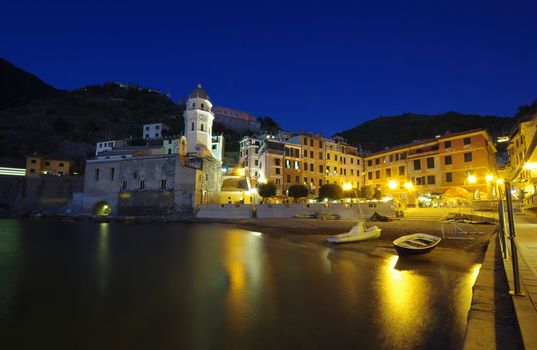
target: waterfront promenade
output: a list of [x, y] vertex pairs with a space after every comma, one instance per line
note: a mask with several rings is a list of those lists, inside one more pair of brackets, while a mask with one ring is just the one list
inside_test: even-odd
[[[537, 326], [537, 217], [528, 215], [514, 215], [515, 225], [516, 241], [519, 259], [521, 290], [524, 296], [513, 296], [513, 301], [524, 345], [526, 349], [537, 349], [537, 334], [535, 330]], [[512, 259], [504, 259], [504, 266], [509, 281], [510, 289], [514, 290], [513, 282], [512, 263]], [[508, 242], [509, 251], [510, 246]]]

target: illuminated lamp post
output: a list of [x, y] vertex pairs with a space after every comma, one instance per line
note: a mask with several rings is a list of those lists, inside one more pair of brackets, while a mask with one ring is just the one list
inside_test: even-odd
[[396, 217], [400, 217], [402, 213], [401, 207], [400, 203], [397, 201], [396, 203], [395, 196], [395, 189], [397, 188], [398, 184], [395, 180], [390, 180], [388, 183], [388, 187], [390, 190], [392, 201], [394, 204], [394, 206]]
[[[468, 184], [471, 185], [475, 185], [477, 181], [477, 177], [474, 175], [468, 175], [467, 180]], [[472, 200], [476, 199], [475, 192], [476, 191], [472, 191]]]

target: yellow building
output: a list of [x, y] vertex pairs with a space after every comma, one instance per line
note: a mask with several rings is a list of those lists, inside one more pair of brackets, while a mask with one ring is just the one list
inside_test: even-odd
[[379, 189], [384, 196], [392, 196], [395, 200], [411, 206], [417, 205], [419, 201], [428, 202], [443, 195], [445, 201], [449, 197], [461, 197], [460, 200], [469, 201], [473, 199], [487, 199], [492, 197], [493, 184], [491, 181], [496, 175], [495, 147], [486, 130], [479, 129], [464, 132], [447, 134], [435, 138], [409, 144], [393, 147], [387, 150], [370, 154], [365, 157], [365, 184]]
[[26, 156], [26, 176], [33, 176], [48, 175], [61, 176], [70, 175], [71, 170], [72, 166], [72, 162], [67, 160], [63, 160], [51, 159], [50, 157], [33, 155], [34, 156]]
[[361, 186], [362, 181], [361, 180], [362, 160], [358, 153], [357, 148], [347, 145], [344, 139], [336, 136], [332, 139], [327, 139], [325, 143], [325, 153], [326, 183], [330, 183], [340, 185], [345, 191], [353, 190], [357, 191]]
[[524, 207], [528, 209], [537, 207], [537, 199], [535, 195], [537, 186], [537, 153], [535, 149], [537, 143], [536, 139], [537, 117], [537, 113], [527, 120], [520, 122], [511, 136], [508, 148], [510, 163], [509, 176], [508, 180], [511, 182], [515, 197], [524, 200]]

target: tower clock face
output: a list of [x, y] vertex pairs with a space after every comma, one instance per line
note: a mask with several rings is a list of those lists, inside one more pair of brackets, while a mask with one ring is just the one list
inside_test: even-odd
[[205, 120], [205, 116], [204, 115], [200, 115], [200, 120], [204, 121]]

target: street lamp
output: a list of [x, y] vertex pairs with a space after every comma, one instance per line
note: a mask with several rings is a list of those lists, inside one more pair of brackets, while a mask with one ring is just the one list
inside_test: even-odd
[[474, 184], [478, 181], [477, 180], [476, 176], [472, 175], [468, 175], [468, 179], [467, 177], [468, 183], [473, 184]]

